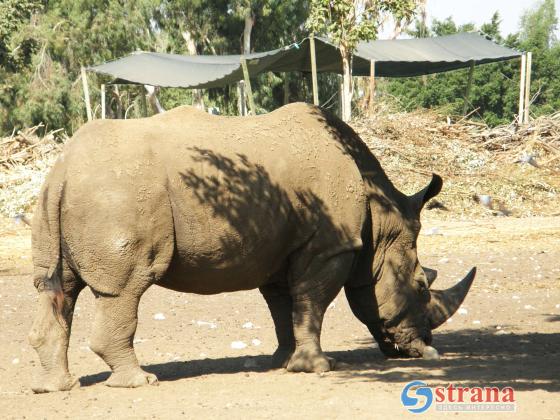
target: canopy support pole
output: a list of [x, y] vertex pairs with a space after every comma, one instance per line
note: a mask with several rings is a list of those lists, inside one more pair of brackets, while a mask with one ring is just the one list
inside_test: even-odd
[[469, 104], [469, 99], [472, 86], [473, 77], [474, 73], [475, 63], [474, 61], [471, 61], [470, 67], [469, 69], [467, 85], [465, 90], [464, 99], [463, 111], [463, 115], [466, 115], [468, 110]]
[[84, 97], [86, 108], [87, 117], [88, 121], [92, 121], [92, 113], [90, 100], [89, 91], [86, 72], [85, 68], [82, 65], [81, 70], [81, 76], [83, 85]]
[[370, 114], [373, 110], [375, 91], [375, 60], [371, 60], [370, 63], [370, 70], [369, 91], [369, 108]]
[[106, 105], [105, 94], [106, 96], [105, 88], [105, 84], [101, 84], [101, 90], [100, 88], [101, 94], [101, 118], [104, 119], [106, 118]]
[[249, 74], [246, 58], [244, 57], [241, 58], [241, 63], [243, 71], [246, 92], [248, 97], [249, 104], [252, 115], [256, 115], [256, 113], [254, 101]]
[[524, 116], [524, 105], [525, 83], [526, 57], [524, 52], [521, 57], [520, 81], [519, 99], [518, 116], [518, 124], [523, 124]]
[[530, 92], [532, 65], [532, 52], [527, 52], [526, 62], [525, 83], [524, 107], [524, 117], [523, 122], [528, 125], [530, 116], [529, 114], [531, 95], [530, 97]]
[[311, 66], [312, 78], [313, 100], [313, 105], [319, 106], [318, 86], [317, 77], [316, 54], [314, 35], [312, 32], [309, 37], [310, 41], [310, 52]]

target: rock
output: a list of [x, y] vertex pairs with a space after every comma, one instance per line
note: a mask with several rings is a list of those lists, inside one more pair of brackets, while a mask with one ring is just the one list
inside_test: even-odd
[[242, 341], [233, 341], [231, 344], [231, 348], [234, 349], [243, 349], [247, 347], [247, 344]]
[[481, 321], [477, 320], [475, 320], [471, 323], [476, 324], [481, 324]]
[[155, 320], [165, 320], [166, 318], [164, 314], [162, 313], [156, 313], [156, 315], [155, 313], [153, 317], [154, 319]]
[[243, 330], [244, 329], [252, 329], [254, 328], [254, 324], [251, 322], [247, 322], [242, 325]]
[[253, 338], [251, 342], [253, 346], [258, 346], [262, 343], [261, 342], [260, 340], [255, 338], [254, 340]]
[[457, 312], [457, 313], [461, 315], [465, 315], [469, 312], [468, 311], [466, 308], [460, 307]]
[[211, 329], [213, 329], [217, 328], [217, 324], [212, 322], [204, 321], [197, 320], [196, 323], [197, 326], [207, 326]]

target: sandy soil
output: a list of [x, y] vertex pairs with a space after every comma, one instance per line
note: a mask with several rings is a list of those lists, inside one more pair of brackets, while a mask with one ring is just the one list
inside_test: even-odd
[[[323, 375], [286, 373], [282, 370], [268, 370], [269, 357], [276, 345], [271, 319], [263, 299], [256, 291], [217, 295], [208, 297], [182, 294], [155, 287], [147, 292], [141, 304], [139, 326], [135, 341], [139, 358], [147, 370], [159, 375], [160, 385], [135, 389], [112, 389], [102, 385], [109, 373], [105, 364], [88, 349], [87, 342], [93, 315], [93, 295], [86, 289], [78, 301], [69, 353], [71, 372], [79, 377], [82, 387], [71, 391], [44, 395], [32, 395], [29, 387], [39, 361], [26, 339], [34, 314], [37, 297], [31, 281], [30, 235], [27, 226], [15, 226], [11, 220], [0, 220], [0, 303], [1, 307], [0, 350], [0, 417], [8, 418], [345, 418], [411, 417], [400, 402], [401, 389], [408, 381], [421, 380], [433, 386], [445, 386], [450, 383], [467, 386], [511, 386], [516, 390], [517, 418], [560, 419], [560, 218], [500, 218], [465, 221], [443, 221], [434, 213], [427, 212], [419, 247], [423, 264], [440, 270], [436, 287], [448, 287], [474, 264], [479, 267], [479, 275], [463, 307], [468, 313], [457, 314], [435, 333], [434, 344], [444, 356], [440, 361], [408, 360], [386, 360], [375, 347], [367, 331], [351, 314], [344, 296], [340, 295], [328, 311], [323, 327], [323, 349], [338, 360], [337, 370]], [[456, 416], [472, 418], [505, 418], [511, 415], [463, 413]], [[248, 347], [233, 350], [232, 341], [243, 341]], [[424, 416], [431, 418], [443, 416], [432, 408]], [[155, 314], [163, 314], [164, 320], [154, 319]], [[253, 328], [242, 328], [249, 321]]]

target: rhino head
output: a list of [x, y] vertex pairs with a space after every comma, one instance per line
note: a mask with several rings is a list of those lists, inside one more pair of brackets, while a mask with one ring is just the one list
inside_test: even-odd
[[444, 323], [459, 307], [466, 296], [475, 276], [476, 268], [472, 269], [465, 278], [449, 289], [445, 290], [432, 290], [431, 286], [437, 275], [436, 271], [422, 267], [418, 260], [416, 244], [420, 228], [420, 212], [425, 203], [440, 192], [442, 185], [442, 179], [434, 174], [428, 186], [416, 194], [409, 196], [399, 193], [396, 200], [370, 200], [371, 214], [371, 240], [364, 249], [367, 257], [358, 264], [357, 275], [366, 281], [345, 287], [345, 291], [353, 313], [366, 325], [378, 343], [381, 350], [387, 357], [423, 357], [427, 359], [439, 359], [438, 351], [431, 346], [432, 338], [432, 330]]

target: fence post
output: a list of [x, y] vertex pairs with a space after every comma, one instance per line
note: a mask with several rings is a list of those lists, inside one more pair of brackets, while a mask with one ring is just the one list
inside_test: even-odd
[[310, 51], [312, 78], [313, 100], [314, 105], [319, 106], [318, 88], [317, 77], [316, 54], [314, 35], [315, 34], [311, 33], [309, 38], [310, 42]]
[[81, 76], [83, 85], [84, 97], [86, 108], [87, 117], [88, 121], [92, 121], [92, 113], [90, 100], [89, 91], [86, 72], [85, 68], [82, 65], [81, 70]]
[[521, 59], [520, 82], [519, 98], [518, 117], [518, 123], [523, 125], [524, 115], [524, 105], [525, 83], [526, 57], [525, 53], [522, 53]]
[[524, 115], [523, 122], [527, 124], [529, 123], [529, 119], [530, 99], [531, 101], [530, 92], [531, 78], [532, 56], [532, 52], [527, 52], [526, 62], [525, 83], [524, 106]]

